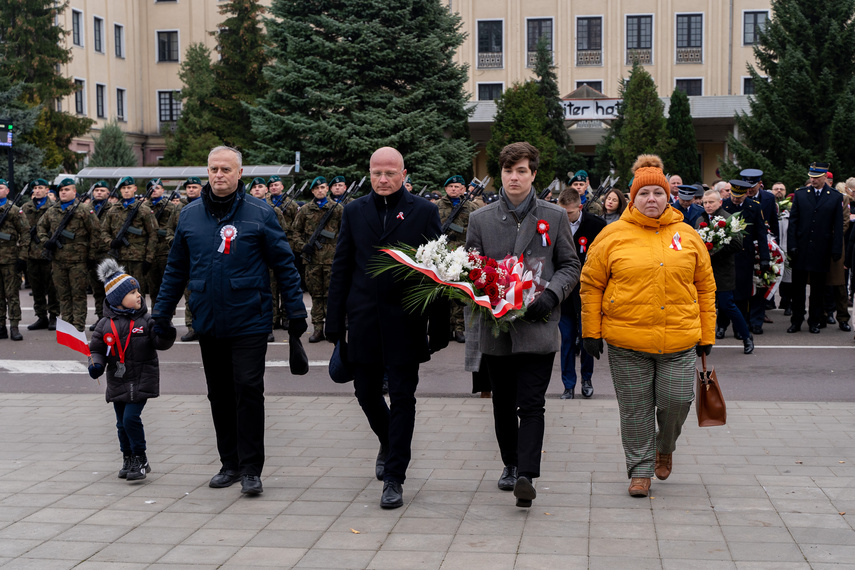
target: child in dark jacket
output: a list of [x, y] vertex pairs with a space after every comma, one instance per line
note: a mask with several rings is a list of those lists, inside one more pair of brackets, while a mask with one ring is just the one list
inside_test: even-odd
[[144, 479], [151, 468], [146, 455], [146, 444], [141, 414], [147, 400], [159, 396], [159, 368], [156, 350], [167, 350], [175, 342], [175, 329], [161, 330], [148, 314], [144, 299], [139, 293], [139, 282], [111, 259], [106, 259], [98, 266], [97, 275], [105, 285], [104, 316], [98, 322], [90, 342], [91, 362], [89, 373], [92, 378], [97, 378], [107, 371], [106, 401], [113, 403], [117, 421], [118, 437], [124, 461], [117, 477], [132, 481]]

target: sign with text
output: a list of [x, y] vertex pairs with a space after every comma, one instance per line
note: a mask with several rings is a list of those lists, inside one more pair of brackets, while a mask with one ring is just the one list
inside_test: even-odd
[[0, 123], [0, 147], [12, 147], [12, 136], [13, 125], [8, 122], [4, 121]]
[[612, 120], [617, 118], [617, 105], [622, 103], [622, 99], [568, 99], [562, 101], [565, 111], [565, 120], [575, 120], [579, 121], [594, 120]]

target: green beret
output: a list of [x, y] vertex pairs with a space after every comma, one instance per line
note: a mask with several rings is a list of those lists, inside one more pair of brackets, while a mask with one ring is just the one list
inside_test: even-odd
[[446, 180], [443, 186], [447, 186], [453, 183], [459, 183], [465, 185], [465, 181], [462, 176], [458, 175], [453, 175], [455, 176], [452, 176]]
[[583, 170], [578, 170], [570, 180], [569, 185], [577, 181], [588, 182], [588, 176], [587, 172]]
[[268, 179], [267, 184], [268, 186], [274, 182], [281, 182], [281, 177], [278, 175], [273, 175]]
[[336, 176], [330, 181], [330, 185], [333, 185], [340, 182], [341, 183], [346, 183], [345, 177], [343, 176]]
[[311, 191], [316, 185], [321, 184], [327, 184], [327, 182], [326, 178], [322, 176], [319, 176], [314, 179], [310, 185], [309, 190]]
[[74, 180], [71, 178], [64, 178], [59, 182], [57, 186], [57, 190], [61, 189], [68, 186], [74, 186], [75, 184]]
[[33, 186], [49, 186], [49, 184], [47, 180], [40, 178], [36, 178], [32, 183]]
[[0, 178], [0, 185], [4, 185], [8, 187], [8, 182], [4, 179]]
[[92, 189], [101, 188], [109, 188], [107, 182], [103, 180], [99, 180], [92, 185]]
[[185, 181], [184, 186], [185, 186], [189, 184], [195, 184], [202, 185], [202, 184], [201, 180], [197, 177], [190, 177]]
[[161, 179], [157, 178], [158, 179], [153, 179], [148, 182], [146, 186], [146, 192], [154, 186], [159, 185], [163, 186], [162, 185], [162, 183]]
[[119, 188], [121, 188], [125, 186], [135, 185], [135, 182], [133, 178], [129, 176], [125, 176], [120, 180], [119, 184]]
[[253, 187], [257, 185], [263, 185], [267, 186], [265, 180], [261, 177], [257, 177], [252, 180], [250, 187]]

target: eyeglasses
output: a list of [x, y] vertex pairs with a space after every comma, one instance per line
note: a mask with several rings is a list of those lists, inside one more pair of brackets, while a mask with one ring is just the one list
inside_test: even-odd
[[403, 170], [398, 171], [370, 171], [369, 173], [372, 179], [373, 178], [379, 179], [383, 177], [390, 179], [400, 174]]

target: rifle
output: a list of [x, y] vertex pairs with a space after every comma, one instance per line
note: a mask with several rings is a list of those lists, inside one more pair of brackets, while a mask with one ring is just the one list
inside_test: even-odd
[[[337, 205], [344, 206], [352, 195], [360, 190], [365, 181], [365, 175], [355, 188], [353, 182], [342, 196], [338, 203], [333, 205], [324, 215], [306, 245], [313, 250], [320, 250], [323, 244], [320, 238], [330, 239], [334, 238], [335, 234], [324, 229], [335, 211]], [[311, 263], [312, 259], [312, 255], [303, 251], [302, 256], [304, 263]]]
[[546, 197], [555, 189], [557, 189], [560, 184], [558, 178], [555, 178], [541, 193], [537, 198], [541, 200], [546, 200]]
[[[167, 207], [171, 201], [172, 197], [166, 198], [162, 195], [160, 209], [155, 215], [155, 220], [157, 221], [158, 227], [157, 233], [161, 237], [166, 237], [167, 233], [166, 229], [161, 228], [162, 221], [161, 220], [163, 213], [167, 211]], [[152, 210], [154, 210], [155, 205], [152, 205]], [[173, 190], [173, 194], [175, 194], [175, 190]]]
[[[290, 197], [288, 201], [280, 208], [284, 213], [287, 208], [296, 197], [297, 195], [302, 194], [309, 182], [310, 181], [306, 180], [300, 189]], [[292, 184], [292, 186], [286, 194], [286, 196], [290, 195], [296, 186], [296, 184]]]
[[[29, 187], [29, 183], [25, 185], [25, 186], [21, 192], [17, 194], [14, 200], [6, 200], [9, 204], [9, 208], [0, 216], [0, 229], [2, 227], [8, 217], [9, 213], [18, 206], [18, 201], [21, 197], [25, 196], [28, 191]], [[0, 232], [0, 239], [8, 241], [12, 240], [11, 239], [11, 235], [4, 232]]]
[[[141, 230], [130, 228], [142, 204], [148, 199], [150, 199], [154, 186], [151, 186], [143, 198], [138, 200], [131, 211], [127, 214], [126, 219], [113, 241], [120, 241], [123, 246], [129, 246], [130, 243], [125, 235], [130, 232], [137, 235], [141, 235]], [[119, 254], [118, 249], [112, 249], [111, 247], [110, 254], [114, 259], [119, 259]]]
[[71, 240], [75, 239], [75, 234], [65, 229], [72, 219], [77, 208], [82, 201], [80, 198], [75, 197], [75, 203], [69, 207], [53, 234], [45, 244], [42, 254], [42, 257], [52, 262], [54, 256], [53, 251], [47, 247], [48, 242], [56, 245], [56, 249], [63, 249], [63, 244], [59, 237], [64, 237]]
[[418, 194], [418, 196], [423, 197], [428, 188], [428, 187], [427, 183]]
[[119, 188], [118, 184], [122, 181], [119, 179], [114, 187], [110, 193], [104, 201], [97, 213], [96, 216], [100, 221], [104, 213], [108, 208], [109, 204], [109, 200], [115, 196]]
[[584, 211], [589, 211], [592, 204], [610, 191], [614, 186], [620, 177], [607, 177], [602, 180], [598, 188], [584, 206]]
[[450, 231], [454, 231], [462, 234], [465, 230], [462, 226], [454, 223], [454, 221], [465, 205], [467, 201], [473, 200], [482, 194], [490, 180], [489, 176], [484, 178], [481, 182], [477, 178], [473, 178], [469, 185], [471, 189], [467, 190], [462, 197], [458, 205], [454, 207], [446, 220], [441, 227], [441, 233], [446, 234]]

